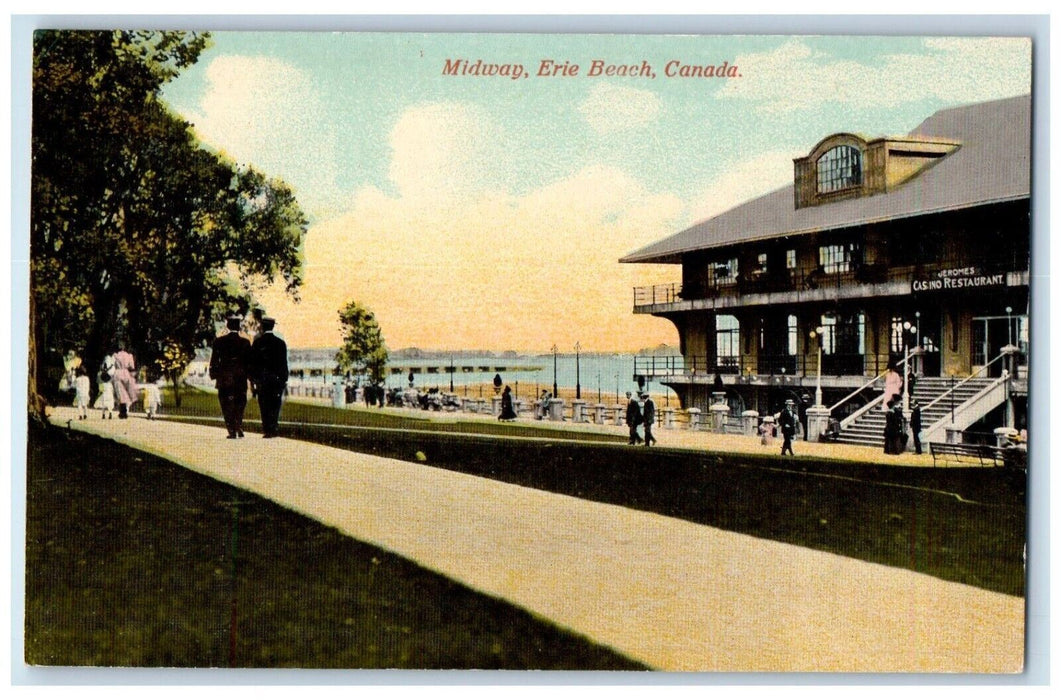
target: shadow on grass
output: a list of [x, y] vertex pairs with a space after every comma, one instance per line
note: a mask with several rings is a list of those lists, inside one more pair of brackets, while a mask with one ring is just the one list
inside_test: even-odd
[[168, 667], [340, 668], [347, 669], [641, 669], [639, 664], [506, 603], [478, 593], [397, 556], [358, 541], [258, 497], [107, 440], [54, 428], [30, 429], [27, 466], [26, 662], [34, 665]]

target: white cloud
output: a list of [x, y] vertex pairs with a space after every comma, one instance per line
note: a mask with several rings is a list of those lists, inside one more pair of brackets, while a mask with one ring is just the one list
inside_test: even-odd
[[411, 107], [403, 113], [390, 134], [389, 141], [392, 151], [389, 176], [403, 197], [411, 201], [434, 202], [469, 195], [485, 188], [498, 162], [495, 144], [501, 140], [494, 125], [479, 108], [461, 103], [433, 103]]
[[252, 165], [270, 175], [280, 177], [294, 187], [301, 203], [309, 210], [328, 205], [322, 198], [335, 191], [337, 172], [335, 132], [329, 125], [329, 110], [305, 73], [281, 61], [266, 57], [240, 56], [221, 56], [211, 61], [206, 70], [207, 88], [196, 113], [184, 113], [185, 118], [192, 122], [200, 138], [238, 162]]
[[838, 103], [852, 106], [885, 107], [931, 98], [952, 102], [974, 102], [1028, 93], [1031, 79], [1030, 41], [1022, 38], [930, 38], [923, 40], [928, 52], [916, 54], [890, 54], [872, 65], [844, 59], [833, 59], [824, 53], [813, 50], [806, 40], [796, 38], [788, 41], [772, 51], [737, 56], [733, 62], [740, 66], [741, 78], [729, 80], [718, 93], [719, 97], [751, 101], [765, 112], [812, 110], [825, 103]]
[[637, 128], [649, 123], [656, 119], [660, 112], [661, 104], [659, 97], [654, 92], [606, 83], [600, 83], [593, 88], [588, 98], [577, 107], [580, 113], [593, 129], [599, 133], [606, 134]]
[[[651, 192], [632, 176], [612, 167], [592, 166], [521, 196], [487, 188], [423, 206], [421, 181], [399, 168], [401, 183], [414, 182], [395, 197], [371, 187], [359, 191], [348, 214], [313, 227], [306, 239], [306, 281], [301, 304], [294, 306], [275, 290], [262, 296], [271, 314], [298, 321], [287, 323], [288, 340], [296, 346], [338, 344], [336, 312], [345, 301], [356, 298], [376, 312], [390, 347], [476, 347], [545, 350], [554, 342], [566, 347], [578, 340], [588, 345], [586, 329], [592, 329], [593, 349], [633, 349], [660, 342], [675, 342], [676, 332], [668, 322], [630, 314], [630, 288], [636, 285], [675, 281], [675, 268], [618, 264], [617, 258], [672, 231], [683, 204], [672, 194]], [[400, 142], [411, 146], [423, 133], [419, 127], [402, 132]]]

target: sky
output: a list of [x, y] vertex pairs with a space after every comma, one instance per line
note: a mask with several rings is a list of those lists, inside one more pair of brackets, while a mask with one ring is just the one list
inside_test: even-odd
[[[194, 128], [205, 145], [290, 184], [311, 222], [305, 241], [305, 281], [296, 303], [277, 286], [258, 294], [266, 311], [278, 319], [277, 331], [295, 348], [339, 345], [338, 309], [353, 299], [375, 311], [389, 348], [549, 351], [632, 351], [664, 343], [677, 346], [677, 331], [668, 320], [632, 313], [633, 287], [681, 281], [679, 266], [619, 264], [618, 258], [792, 180], [792, 159], [804, 155], [823, 137], [842, 130], [873, 136], [905, 134], [939, 108], [1029, 93], [1031, 84], [1031, 42], [1020, 38], [579, 35], [280, 32], [218, 32], [197, 63], [165, 88], [163, 96]], [[676, 65], [709, 67], [729, 77], [667, 77]], [[448, 66], [473, 66], [480, 60], [505, 75], [445, 74]], [[594, 60], [612, 68], [613, 75], [592, 75]], [[544, 60], [554, 75], [540, 75]]]

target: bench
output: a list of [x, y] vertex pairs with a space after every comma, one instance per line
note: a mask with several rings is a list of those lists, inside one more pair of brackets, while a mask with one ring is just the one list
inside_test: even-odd
[[933, 459], [934, 467], [937, 461], [971, 462], [976, 461], [982, 466], [999, 466], [1002, 462], [1002, 455], [997, 447], [979, 444], [929, 442], [929, 449]]

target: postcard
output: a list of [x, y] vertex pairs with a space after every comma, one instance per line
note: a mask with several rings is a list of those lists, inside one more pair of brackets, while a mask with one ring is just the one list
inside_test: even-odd
[[52, 668], [641, 671], [1021, 674], [1026, 666], [1028, 458], [1035, 450], [1032, 286], [1036, 102], [1031, 36], [753, 34], [39, 29], [32, 36], [24, 662], [32, 671]]

